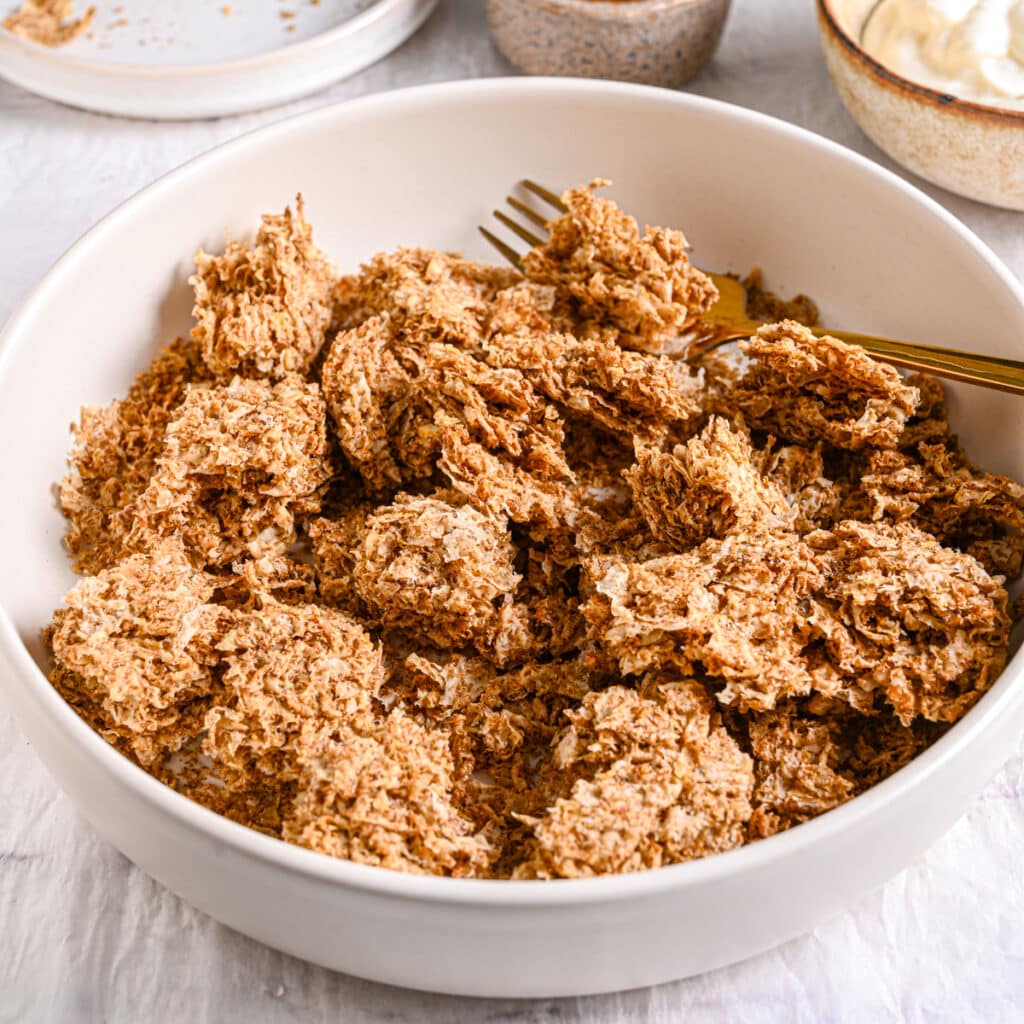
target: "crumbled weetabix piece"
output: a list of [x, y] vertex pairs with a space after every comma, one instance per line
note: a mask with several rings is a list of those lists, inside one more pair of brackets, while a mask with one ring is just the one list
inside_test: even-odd
[[918, 390], [904, 383], [897, 369], [875, 361], [861, 349], [828, 337], [816, 338], [810, 330], [792, 321], [763, 326], [751, 340], [740, 346], [753, 363], [724, 399], [723, 411], [742, 413], [751, 429], [766, 430], [787, 441], [810, 445], [823, 440], [839, 448], [851, 449], [896, 447], [908, 418], [912, 416], [920, 398]]
[[865, 518], [912, 522], [936, 537], [946, 545], [963, 550], [977, 558], [991, 572], [1014, 578], [1020, 576], [1024, 549], [1024, 487], [1009, 478], [985, 472], [974, 467], [960, 451], [945, 444], [921, 443], [917, 450], [917, 458], [897, 451], [872, 452], [861, 480], [864, 498], [868, 506]]
[[520, 277], [510, 269], [476, 264], [458, 256], [429, 249], [403, 247], [395, 251], [374, 256], [336, 297], [339, 307], [355, 308], [388, 316], [406, 345], [420, 346], [440, 342], [473, 348], [480, 344], [493, 300], [499, 291], [515, 283]]
[[234, 613], [230, 627], [216, 643], [224, 668], [221, 678], [223, 696], [217, 698], [205, 716], [203, 747], [219, 776], [235, 788], [244, 788], [261, 779], [268, 786], [296, 780], [303, 750], [319, 745], [323, 737], [342, 737], [351, 726], [372, 719], [372, 702], [385, 679], [380, 649], [363, 628], [340, 612], [313, 605], [287, 606], [264, 594], [258, 607]]
[[79, 424], [74, 427], [74, 445], [69, 458], [69, 472], [59, 484], [60, 507], [68, 521], [65, 542], [80, 573], [96, 573], [115, 564], [128, 552], [126, 541], [129, 524], [118, 514], [146, 488], [163, 446], [165, 428], [186, 393], [188, 385], [204, 379], [206, 374], [193, 342], [178, 339], [134, 380], [127, 396], [104, 407], [83, 407]]
[[555, 287], [522, 279], [494, 294], [487, 322], [485, 349], [492, 345], [494, 339], [509, 336], [516, 338], [524, 357], [523, 362], [514, 364], [519, 368], [525, 370], [534, 368], [537, 355], [543, 360], [551, 335], [559, 335], [561, 321], [557, 307], [558, 296]]
[[907, 376], [904, 383], [918, 390], [920, 399], [913, 415], [908, 421], [900, 438], [900, 448], [906, 450], [915, 449], [920, 443], [954, 443], [949, 426], [944, 385], [940, 380], [922, 373], [915, 373]]
[[16, 36], [47, 47], [58, 47], [68, 43], [87, 31], [95, 16], [95, 6], [89, 5], [80, 17], [73, 18], [73, 0], [23, 0], [21, 7], [4, 20], [3, 27]]
[[304, 219], [302, 198], [297, 197], [295, 213], [289, 208], [281, 215], [265, 215], [252, 247], [229, 241], [223, 254], [216, 257], [200, 250], [195, 254], [196, 272], [190, 279], [195, 295], [193, 336], [200, 347], [203, 359], [215, 377], [228, 380], [234, 376], [281, 378], [291, 373], [305, 373], [322, 345], [331, 316], [331, 292], [335, 273], [325, 255], [313, 244], [311, 227]]
[[919, 717], [932, 721], [957, 722], [995, 680], [1005, 664], [1010, 623], [1005, 589], [971, 556], [943, 547], [934, 537], [909, 524], [865, 523], [851, 520], [805, 537], [822, 575], [812, 623], [824, 642], [824, 654], [812, 670], [817, 692], [842, 698], [858, 710], [871, 712], [877, 694], [884, 698], [904, 726]]
[[352, 731], [339, 738], [324, 738], [316, 748], [304, 753], [296, 800], [284, 827], [284, 839], [336, 857], [412, 873], [464, 876], [486, 873], [494, 853], [484, 837], [477, 832], [472, 822], [455, 807], [449, 796], [453, 786], [453, 760], [446, 733], [423, 726], [399, 709], [391, 710], [382, 726], [368, 731]]
[[460, 779], [469, 782], [471, 774], [484, 772], [490, 775], [490, 785], [511, 784], [510, 769], [554, 797], [544, 776], [550, 767], [551, 743], [559, 726], [564, 724], [563, 712], [577, 704], [590, 690], [593, 677], [584, 659], [527, 664], [507, 671], [500, 671], [483, 658], [454, 655], [440, 664], [413, 653], [406, 659], [404, 670], [415, 693], [415, 706], [449, 728]]
[[631, 500], [629, 488], [623, 475], [635, 462], [635, 449], [632, 436], [627, 437], [596, 428], [585, 420], [569, 414], [565, 423], [566, 431], [563, 446], [567, 462], [577, 481], [577, 492], [586, 499], [588, 505], [600, 505], [610, 518], [621, 518], [629, 513]]
[[908, 764], [911, 760], [937, 740], [948, 729], [948, 725], [917, 719], [908, 727], [887, 713], [873, 716], [852, 716], [846, 728], [849, 753], [843, 772], [853, 779], [859, 793], [881, 782]]
[[402, 629], [425, 642], [442, 647], [460, 647], [468, 644], [487, 645], [495, 630], [499, 605], [510, 599], [520, 579], [514, 568], [516, 553], [504, 521], [486, 516], [468, 504], [457, 506], [437, 498], [402, 495], [392, 504], [378, 508], [369, 519], [353, 565], [353, 575], [357, 593], [385, 628]]
[[855, 485], [844, 473], [840, 479], [829, 478], [820, 444], [810, 446], [773, 444], [771, 440], [766, 447], [752, 454], [752, 460], [769, 484], [781, 491], [793, 514], [793, 528], [802, 534], [819, 527], [828, 527], [843, 516], [839, 512]]
[[812, 684], [802, 653], [813, 634], [808, 617], [811, 596], [823, 585], [811, 551], [797, 536], [784, 532], [739, 534], [709, 540], [685, 553], [635, 563], [615, 556], [593, 558], [587, 565], [593, 594], [583, 608], [591, 638], [616, 660], [623, 674], [640, 674], [651, 669], [672, 669], [686, 676], [701, 672], [724, 684], [717, 699], [742, 711], [772, 709], [780, 699], [809, 693]]
[[414, 675], [418, 689], [417, 705], [424, 709], [440, 709], [448, 713], [463, 711], [475, 704], [498, 708], [507, 703], [519, 701], [529, 696], [563, 697], [581, 700], [590, 690], [590, 675], [581, 661], [534, 663], [503, 672], [481, 658], [456, 655], [442, 664], [430, 661], [419, 655], [411, 655], [406, 660], [406, 668]]
[[569, 211], [550, 223], [550, 241], [528, 252], [523, 260], [524, 274], [533, 282], [553, 286], [568, 297], [578, 329], [572, 332], [584, 336], [592, 329], [615, 328], [621, 345], [648, 351], [659, 351], [691, 327], [718, 297], [712, 280], [690, 264], [685, 236], [677, 230], [648, 227], [642, 237], [636, 221], [609, 200], [597, 197], [593, 190], [608, 183], [599, 178], [586, 187], [569, 189], [562, 198]]
[[637, 446], [635, 465], [624, 474], [631, 487], [634, 504], [655, 536], [681, 550], [690, 548], [711, 537], [723, 538], [729, 533], [785, 527], [792, 517], [782, 491], [754, 466], [749, 435], [742, 428], [734, 429], [722, 417], [713, 417], [701, 434], [668, 453], [653, 446]]
[[577, 485], [573, 493], [576, 505], [571, 532], [567, 535], [568, 549], [562, 534], [553, 533], [554, 546], [549, 545], [556, 562], [579, 578], [580, 599], [587, 597], [587, 575], [579, 575], [579, 567], [586, 559], [599, 555], [613, 555], [633, 561], [641, 561], [673, 553], [672, 546], [656, 539], [634, 505], [630, 489], [624, 474], [635, 462], [633, 444], [627, 449], [616, 435], [586, 431], [585, 425], [578, 427], [570, 423], [567, 452], [572, 467], [577, 476]]
[[565, 484], [557, 480], [540, 478], [520, 464], [496, 454], [472, 435], [469, 425], [447, 413], [439, 412], [434, 419], [443, 436], [443, 454], [438, 464], [452, 486], [477, 506], [521, 524], [541, 524], [555, 528], [572, 515], [572, 496]]
[[356, 590], [354, 573], [357, 556], [367, 529], [367, 521], [377, 506], [364, 499], [355, 498], [341, 507], [333, 509], [330, 517], [317, 518], [308, 524], [307, 531], [316, 573], [318, 595], [323, 604], [343, 610], [362, 621], [366, 614], [366, 609]]
[[560, 551], [550, 544], [523, 542], [525, 550], [520, 567], [522, 579], [515, 593], [514, 603], [506, 605], [499, 611], [498, 624], [491, 648], [485, 653], [499, 668], [531, 661], [543, 655], [549, 655], [558, 658], [581, 649], [585, 642], [585, 623], [579, 611], [580, 600], [577, 593], [578, 561], [575, 553]]
[[432, 405], [442, 453], [437, 466], [446, 474], [452, 488], [466, 495], [470, 501], [496, 515], [505, 515], [514, 522], [554, 525], [564, 520], [568, 507], [567, 485], [573, 481], [562, 450], [563, 423], [556, 409], [544, 401], [520, 370], [492, 367], [449, 345], [431, 345], [427, 351], [424, 384], [425, 399]]
[[[540, 395], [518, 368], [493, 367], [451, 343], [427, 342], [412, 348], [396, 336], [392, 321], [376, 317], [335, 338], [323, 368], [322, 382], [343, 451], [371, 493], [382, 497], [411, 481], [428, 479], [437, 468], [447, 475], [452, 485], [482, 506], [523, 522], [539, 516], [550, 523], [558, 517], [550, 506], [560, 493], [560, 484], [572, 480], [562, 452], [562, 422], [557, 410]], [[493, 470], [482, 474], [481, 463]]]
[[579, 416], [609, 430], [642, 439], [664, 438], [675, 431], [692, 430], [691, 424], [701, 418], [699, 393], [702, 385], [701, 375], [692, 371], [686, 364], [657, 355], [620, 349], [599, 338], [587, 338], [569, 345], [559, 393], [551, 395]]
[[214, 686], [211, 669], [216, 659], [211, 647], [222, 611], [208, 603], [214, 592], [214, 578], [193, 568], [178, 540], [169, 540], [82, 580], [65, 597], [66, 608], [56, 611], [50, 639], [56, 665], [53, 682], [72, 703], [85, 709], [106, 737], [131, 752], [143, 765], [155, 764], [181, 747], [202, 715]]
[[604, 518], [599, 507], [588, 506], [581, 511], [574, 537], [578, 552], [581, 570], [579, 574], [579, 592], [582, 600], [588, 600], [593, 594], [593, 578], [591, 574], [597, 566], [607, 562], [642, 563], [677, 553], [671, 545], [657, 540], [650, 531], [645, 520], [633, 510], [617, 518]]
[[788, 300], [783, 299], [765, 288], [762, 270], [756, 266], [741, 282], [747, 293], [746, 313], [748, 317], [756, 321], [766, 323], [774, 323], [785, 320], [791, 320], [808, 327], [816, 327], [819, 321], [819, 311], [816, 303], [806, 295], [801, 293]]
[[[542, 398], [519, 369], [492, 367], [450, 345], [429, 345], [425, 355], [425, 370], [422, 385], [438, 422], [438, 412], [464, 425], [474, 440], [541, 479], [564, 480], [571, 476], [562, 451], [563, 427], [560, 416]], [[440, 445], [444, 449], [443, 430]]]
[[220, 574], [217, 578], [217, 601], [232, 609], [252, 608], [268, 596], [282, 603], [291, 605], [312, 603], [317, 595], [315, 570], [313, 566], [280, 550], [271, 550], [231, 564], [231, 575]]
[[129, 543], [144, 549], [157, 538], [178, 535], [201, 564], [222, 566], [241, 558], [285, 549], [294, 539], [296, 518], [317, 513], [321, 490], [332, 472], [327, 459], [326, 412], [318, 387], [293, 376], [275, 383], [237, 379], [226, 385], [190, 388], [166, 427], [166, 440], [145, 490], [122, 513], [131, 524]]
[[626, 350], [605, 337], [576, 338], [568, 334], [553, 333], [540, 337], [511, 331], [493, 336], [487, 342], [486, 357], [492, 365], [520, 369], [540, 392], [578, 418], [600, 428], [645, 440], [657, 440], [701, 418], [700, 392], [701, 376], [691, 372], [686, 364], [660, 356]]
[[411, 704], [449, 732], [455, 767], [454, 796], [459, 807], [482, 829], [495, 851], [494, 874], [506, 878], [521, 858], [530, 831], [517, 815], [540, 815], [564, 790], [560, 772], [553, 767], [551, 742], [564, 722], [564, 714], [589, 692], [593, 674], [582, 659], [545, 663], [532, 663], [501, 673], [485, 660], [457, 655], [436, 662], [413, 653], [402, 668], [412, 697]]
[[749, 736], [756, 780], [753, 798], [754, 812], [749, 825], [750, 838], [760, 838], [771, 835], [817, 816], [839, 805], [854, 795], [854, 784], [839, 771], [843, 757], [835, 726], [831, 721], [798, 714], [788, 708], [752, 715], [749, 721]]
[[366, 304], [367, 300], [362, 277], [358, 272], [341, 275], [333, 284], [330, 297], [332, 312], [328, 333], [329, 337], [352, 329], [376, 315], [376, 311]]
[[387, 317], [374, 316], [335, 337], [322, 367], [321, 382], [340, 448], [371, 494], [383, 496], [406, 483], [431, 476], [440, 447], [431, 412], [413, 372], [401, 363], [395, 347], [393, 325]]
[[647, 685], [642, 693], [618, 685], [586, 696], [556, 746], [556, 763], [575, 781], [568, 795], [556, 801], [546, 814], [532, 822], [535, 837], [527, 859], [516, 870], [517, 877], [576, 877], [633, 871], [696, 858], [736, 847], [744, 841], [754, 779], [750, 761], [722, 725], [713, 700], [698, 682], [686, 681]]

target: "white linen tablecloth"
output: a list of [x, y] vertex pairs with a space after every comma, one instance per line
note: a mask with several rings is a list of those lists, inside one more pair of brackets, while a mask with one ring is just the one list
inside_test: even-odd
[[[190, 1022], [334, 1020], [355, 1024], [376, 1021], [604, 1022], [803, 1021], [1020, 1021], [1024, 1011], [1024, 744], [956, 826], [925, 855], [879, 891], [802, 938], [740, 965], [658, 988], [593, 998], [523, 1002], [456, 999], [406, 992], [332, 973], [264, 947], [221, 926], [177, 899], [94, 836], [44, 770], [4, 706], [0, 692], [0, 1022]], [[294, 112], [359, 95], [429, 81], [513, 73], [489, 42], [479, 0], [445, 0], [421, 33], [386, 60], [332, 89], [283, 108], [236, 118], [188, 123], [155, 123], [112, 119], [55, 105], [0, 83], [0, 322], [63, 251], [102, 215], [159, 175], [219, 142]], [[812, 0], [736, 0], [719, 55], [690, 89], [787, 119], [893, 166], [856, 128], [832, 90], [819, 52]], [[930, 188], [926, 189], [985, 239], [1019, 276], [1024, 276], [1024, 215], [993, 210]]]

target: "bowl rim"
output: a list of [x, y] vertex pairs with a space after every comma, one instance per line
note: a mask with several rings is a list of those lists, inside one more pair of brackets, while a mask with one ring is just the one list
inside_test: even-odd
[[97, 58], [64, 53], [16, 35], [0, 23], [0, 51], [5, 47], [24, 56], [69, 70], [103, 75], [113, 78], [148, 79], [167, 79], [169, 83], [182, 78], [200, 78], [247, 72], [308, 57], [321, 50], [335, 46], [351, 36], [357, 37], [373, 24], [390, 17], [407, 4], [410, 0], [374, 0], [370, 6], [337, 25], [306, 39], [252, 55], [225, 60], [194, 63], [150, 65], [101, 60]]
[[865, 50], [858, 41], [843, 26], [833, 10], [835, 0], [817, 0], [819, 20], [825, 30], [831, 34], [850, 55], [885, 86], [907, 94], [914, 100], [982, 121], [1006, 125], [1024, 126], [1024, 109], [1014, 109], [972, 101], [936, 89], [903, 76], [879, 61]]
[[[537, 880], [473, 879], [414, 875], [331, 857], [252, 830], [211, 811], [155, 779], [118, 752], [89, 727], [59, 695], [34, 660], [6, 608], [0, 605], [0, 654], [17, 682], [0, 672], [0, 689], [22, 685], [24, 697], [107, 775], [187, 831], [222, 844], [236, 854], [318, 881], [370, 893], [422, 902], [512, 908], [577, 906], [650, 897], [668, 889], [690, 889], [755, 872], [868, 820], [909, 791], [919, 788], [944, 764], [974, 745], [1001, 717], [1024, 711], [1024, 648], [1015, 653], [996, 682], [961, 721], [900, 771], [849, 802], [786, 832], [706, 858], [628, 874], [579, 879]], [[136, 209], [227, 156], [258, 143], [281, 140], [356, 112], [373, 117], [422, 102], [441, 104], [471, 93], [474, 99], [502, 99], [515, 94], [538, 101], [555, 93], [560, 100], [583, 94], [704, 110], [790, 137], [795, 145], [810, 146], [852, 164], [925, 210], [974, 253], [1017, 302], [1024, 326], [1024, 286], [978, 237], [938, 203], [887, 169], [831, 140], [782, 120], [725, 102], [650, 86], [589, 79], [511, 77], [421, 85], [325, 106], [253, 130], [219, 145], [166, 173], [118, 205], [77, 240], [26, 295], [0, 332], [0, 379], [7, 373], [13, 353], [28, 342], [34, 309], [45, 304], [102, 240], [107, 227], [132, 219]]]

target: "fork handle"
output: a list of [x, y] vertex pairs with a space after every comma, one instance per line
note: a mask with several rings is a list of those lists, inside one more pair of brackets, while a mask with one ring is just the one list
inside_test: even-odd
[[829, 329], [814, 332], [832, 336], [849, 343], [860, 346], [881, 360], [901, 367], [918, 370], [948, 379], [956, 380], [1018, 394], [1024, 394], [1024, 362], [1015, 360], [974, 354], [952, 349], [922, 345], [869, 335]]

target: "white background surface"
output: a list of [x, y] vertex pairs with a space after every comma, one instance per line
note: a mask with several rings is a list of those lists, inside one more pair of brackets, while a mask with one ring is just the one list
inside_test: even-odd
[[[405, 992], [323, 971], [236, 935], [182, 903], [93, 836], [46, 774], [6, 711], [0, 693], [0, 1022], [324, 1021], [365, 1022], [560, 1022], [847, 1021], [1017, 1021], [1024, 1012], [1024, 744], [952, 832], [883, 889], [806, 936], [751, 961], [685, 982], [613, 996], [526, 1003], [455, 999]], [[0, 83], [0, 321], [73, 240], [110, 209], [160, 174], [217, 143], [296, 111], [363, 94], [422, 82], [511, 73], [489, 44], [479, 0], [446, 0], [421, 33], [390, 58], [355, 78], [289, 107], [233, 119], [186, 124], [119, 121], [52, 105]], [[857, 130], [831, 89], [818, 48], [811, 0], [736, 0], [719, 56], [690, 89], [773, 114], [828, 136], [891, 166]], [[989, 243], [1020, 277], [1024, 277], [1024, 215], [997, 211], [929, 190]]]

